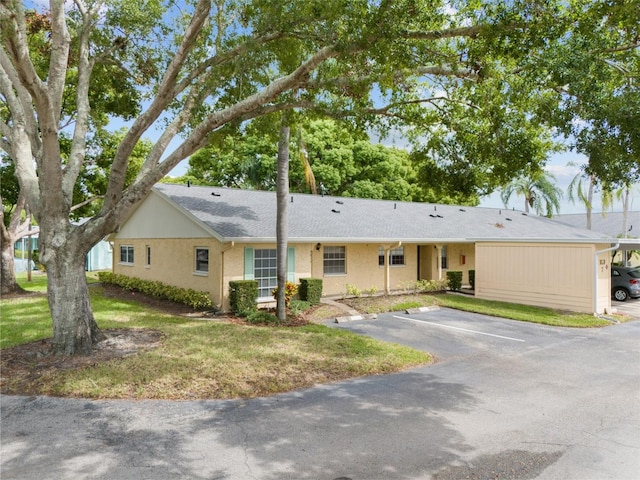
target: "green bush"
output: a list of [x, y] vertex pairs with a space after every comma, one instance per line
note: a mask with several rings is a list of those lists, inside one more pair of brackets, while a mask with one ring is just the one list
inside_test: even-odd
[[279, 319], [274, 315], [266, 311], [262, 310], [255, 310], [250, 312], [246, 315], [245, 320], [250, 323], [258, 325], [276, 325], [281, 323]]
[[475, 270], [469, 270], [469, 281], [471, 288], [471, 289], [475, 290]]
[[255, 280], [238, 280], [229, 282], [229, 297], [231, 310], [236, 314], [242, 316], [247, 316], [250, 312], [254, 312], [257, 308], [258, 290], [258, 282]]
[[447, 281], [437, 280], [426, 280], [418, 280], [416, 286], [416, 291], [423, 293], [445, 291], [447, 287]]
[[137, 278], [111, 272], [98, 272], [98, 278], [101, 283], [112, 284], [128, 290], [135, 291], [158, 298], [167, 300], [187, 305], [195, 309], [201, 309], [214, 307], [208, 292], [197, 291], [193, 289], [187, 289], [173, 286], [157, 281], [144, 280]]
[[450, 289], [454, 291], [460, 291], [462, 286], [462, 271], [447, 271], [446, 274], [447, 278], [447, 282]]
[[350, 296], [352, 296], [358, 298], [360, 297], [362, 293], [360, 288], [356, 285], [352, 284], [346, 284], [346, 294]]
[[306, 301], [310, 303], [311, 305], [315, 305], [319, 303], [322, 295], [323, 283], [322, 279], [312, 278], [301, 278], [298, 293], [300, 300]]

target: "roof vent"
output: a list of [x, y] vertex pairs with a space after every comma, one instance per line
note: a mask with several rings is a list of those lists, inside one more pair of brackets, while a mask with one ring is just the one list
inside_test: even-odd
[[334, 213], [340, 213], [340, 211], [338, 210], [332, 209], [331, 211]]

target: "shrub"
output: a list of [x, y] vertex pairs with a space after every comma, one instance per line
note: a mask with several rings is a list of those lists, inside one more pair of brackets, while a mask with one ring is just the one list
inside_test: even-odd
[[369, 288], [364, 290], [365, 295], [367, 295], [371, 297], [375, 295], [378, 291], [378, 288], [375, 286], [373, 286]]
[[356, 285], [350, 284], [346, 284], [346, 291], [347, 295], [348, 295], [356, 297], [360, 297], [362, 292], [361, 291]]
[[448, 280], [430, 280], [422, 279], [422, 280], [402, 282], [399, 286], [399, 290], [406, 293], [418, 293], [441, 292], [447, 290]]
[[[291, 300], [298, 291], [298, 286], [291, 282], [287, 281], [285, 284], [285, 306], [288, 307], [290, 306]], [[272, 290], [271, 294], [277, 302], [278, 294], [278, 286]]]
[[445, 291], [447, 287], [448, 281], [446, 280], [418, 280], [416, 283], [416, 291], [423, 293], [431, 292]]
[[469, 270], [469, 281], [471, 288], [471, 289], [475, 290], [475, 270]]
[[229, 296], [231, 309], [236, 315], [246, 316], [248, 313], [256, 311], [257, 307], [258, 291], [258, 282], [255, 280], [238, 280], [238, 281], [229, 281]]
[[322, 292], [323, 286], [322, 279], [312, 278], [301, 278], [298, 292], [300, 300], [307, 301], [312, 305], [319, 304], [322, 296]]
[[248, 313], [245, 319], [247, 322], [258, 325], [268, 325], [281, 324], [280, 320], [274, 315], [266, 311], [262, 310], [255, 310]]
[[158, 298], [167, 300], [187, 305], [195, 309], [212, 308], [213, 304], [208, 292], [197, 291], [193, 289], [186, 289], [169, 285], [158, 281], [143, 280], [141, 279], [111, 272], [98, 272], [98, 278], [101, 283], [112, 284], [128, 290], [135, 291]]
[[447, 278], [447, 282], [450, 289], [454, 291], [458, 291], [461, 290], [462, 282], [462, 271], [447, 271], [446, 274]]

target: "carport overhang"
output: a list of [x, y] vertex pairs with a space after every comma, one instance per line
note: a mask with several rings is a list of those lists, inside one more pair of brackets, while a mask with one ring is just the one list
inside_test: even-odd
[[[619, 246], [616, 250], [640, 250], [640, 239], [622, 238], [620, 239], [619, 240]], [[612, 244], [613, 247], [616, 244]]]

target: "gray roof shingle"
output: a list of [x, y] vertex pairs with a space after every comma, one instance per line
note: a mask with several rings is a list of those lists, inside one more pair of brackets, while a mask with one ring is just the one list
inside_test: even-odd
[[[326, 196], [293, 193], [288, 196], [289, 241], [312, 242], [396, 242], [415, 243], [419, 242], [526, 241], [609, 243], [611, 239], [604, 234], [574, 227], [545, 218], [531, 215], [525, 216], [522, 212], [502, 209], [471, 207]], [[155, 191], [192, 215], [224, 241], [274, 242], [276, 235], [276, 192], [231, 189], [218, 187], [178, 185], [161, 183], [154, 187]]]
[[[609, 212], [604, 215], [600, 213], [592, 213], [591, 220], [592, 226], [592, 230], [613, 237], [623, 236], [623, 212]], [[565, 214], [556, 216], [555, 220], [565, 224], [580, 228], [586, 228], [586, 214]], [[631, 237], [636, 237], [640, 236], [640, 211], [631, 211], [627, 213], [627, 234]]]

